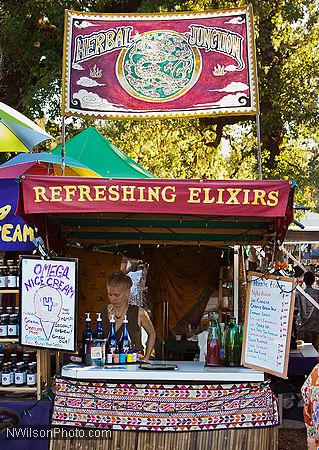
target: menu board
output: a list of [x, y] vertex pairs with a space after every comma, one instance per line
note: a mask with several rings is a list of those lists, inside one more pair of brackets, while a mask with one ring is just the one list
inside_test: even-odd
[[246, 367], [262, 370], [266, 372], [283, 378], [287, 378], [292, 322], [293, 318], [294, 298], [294, 281], [292, 278], [273, 276], [264, 277], [259, 273], [250, 273], [248, 277], [248, 294], [245, 318], [245, 329], [243, 343], [242, 359], [241, 363]]
[[45, 260], [33, 257], [21, 256], [20, 261], [20, 345], [41, 348], [74, 351], [76, 346], [76, 322], [78, 271], [78, 259], [61, 258]]

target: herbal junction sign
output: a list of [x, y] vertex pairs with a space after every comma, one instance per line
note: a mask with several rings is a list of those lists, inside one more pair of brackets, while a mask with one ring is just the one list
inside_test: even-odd
[[156, 14], [104, 14], [66, 11], [63, 70], [63, 94], [62, 107], [63, 115], [103, 118], [163, 118], [216, 115], [254, 115], [258, 113], [258, 97], [252, 10], [250, 6], [246, 8], [195, 13], [191, 12]]

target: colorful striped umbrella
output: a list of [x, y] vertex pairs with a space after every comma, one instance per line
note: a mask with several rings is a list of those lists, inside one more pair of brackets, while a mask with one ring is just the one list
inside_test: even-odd
[[30, 152], [35, 146], [44, 141], [52, 138], [48, 133], [22, 114], [0, 101], [0, 152]]
[[[26, 153], [20, 154], [0, 165], [0, 178], [15, 178], [23, 174], [44, 175], [53, 175], [62, 176], [62, 160], [61, 156], [52, 154], [50, 153], [42, 152], [40, 153]], [[65, 157], [65, 176], [80, 176], [101, 178], [100, 175], [80, 162], [70, 157]]]

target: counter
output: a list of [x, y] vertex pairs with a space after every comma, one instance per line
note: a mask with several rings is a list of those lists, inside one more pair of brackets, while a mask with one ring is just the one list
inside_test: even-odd
[[[205, 367], [204, 363], [200, 362], [186, 361], [171, 361], [166, 364], [178, 366], [175, 370], [151, 369], [143, 369], [139, 368], [139, 364], [125, 365], [113, 365], [100, 367], [96, 366], [84, 366], [72, 364], [67, 365], [62, 368], [61, 375], [68, 378], [87, 380], [96, 380], [107, 381], [116, 380], [117, 382], [126, 380], [142, 382], [154, 381], [158, 380], [162, 382], [170, 381], [179, 382], [213, 383], [216, 382], [260, 382], [264, 381], [264, 373], [260, 371], [241, 367]], [[154, 360], [153, 366], [158, 367], [162, 364], [164, 369], [165, 364]]]
[[[278, 438], [278, 413], [277, 404], [268, 383], [264, 381], [264, 372], [238, 367], [206, 368], [202, 362], [180, 361], [167, 363], [178, 365], [175, 370], [159, 369], [143, 370], [136, 364], [99, 367], [92, 366], [84, 367], [72, 364], [62, 367], [62, 377], [55, 379], [55, 398], [52, 419], [52, 427], [71, 427], [77, 429], [109, 430], [110, 434], [106, 439], [94, 439], [90, 437], [90, 448], [114, 450], [118, 449], [133, 450], [202, 450], [215, 448], [255, 450], [257, 448], [264, 450], [276, 450]], [[79, 449], [86, 450], [87, 440], [79, 438], [67, 441], [53, 441], [52, 450]]]

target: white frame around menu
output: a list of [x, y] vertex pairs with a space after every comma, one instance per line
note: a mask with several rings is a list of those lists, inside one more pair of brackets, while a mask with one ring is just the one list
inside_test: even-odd
[[271, 275], [266, 277], [259, 273], [251, 272], [248, 275], [248, 287], [245, 317], [245, 328], [244, 332], [242, 356], [241, 364], [246, 367], [260, 370], [287, 379], [292, 324], [295, 295], [294, 282], [293, 278]]
[[20, 293], [20, 325], [19, 340], [21, 345], [39, 348], [73, 352], [76, 348], [78, 285], [78, 260], [69, 258], [42, 259], [37, 257], [27, 256], [20, 256], [20, 274], [19, 287]]

